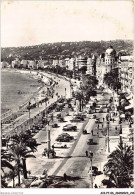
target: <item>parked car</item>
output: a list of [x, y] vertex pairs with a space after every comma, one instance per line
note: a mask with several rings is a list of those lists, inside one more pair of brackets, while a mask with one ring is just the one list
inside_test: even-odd
[[[98, 175], [98, 171], [99, 172], [97, 167], [96, 166], [92, 166], [92, 175], [94, 176]], [[89, 170], [91, 171], [91, 166]]]
[[57, 128], [58, 126], [57, 122], [56, 124], [55, 122], [52, 126], [53, 128]]
[[61, 117], [57, 120], [60, 122], [64, 122], [64, 118], [62, 117]]
[[74, 115], [74, 118], [73, 116], [72, 121], [76, 122], [83, 121], [84, 121], [84, 117], [80, 115]]
[[88, 145], [92, 145], [93, 143], [93, 139], [89, 139], [87, 142]]
[[64, 133], [60, 135], [59, 135], [57, 139], [56, 140], [56, 141], [63, 142], [68, 142], [74, 139], [74, 137], [69, 135], [70, 134]]
[[56, 117], [57, 119], [61, 118], [61, 113], [59, 115], [58, 113]]
[[77, 127], [71, 124], [68, 124], [63, 127], [63, 131], [76, 131], [77, 129]]
[[81, 122], [82, 120], [81, 119], [77, 117], [74, 117], [69, 121], [74, 122]]
[[58, 143], [54, 143], [53, 148], [67, 148], [67, 145], [62, 143], [56, 142]]
[[93, 119], [96, 119], [96, 115], [93, 115]]
[[83, 129], [82, 133], [85, 134], [87, 134], [87, 130], [85, 130]]

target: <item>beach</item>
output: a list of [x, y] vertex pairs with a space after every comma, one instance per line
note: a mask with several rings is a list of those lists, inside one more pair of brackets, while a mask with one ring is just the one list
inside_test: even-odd
[[13, 110], [14, 111], [18, 109], [18, 107], [28, 101], [38, 90], [40, 88], [43, 86], [42, 82], [39, 83], [38, 78], [32, 74], [30, 74], [30, 71], [16, 70], [18, 71], [11, 69], [3, 69], [5, 70], [1, 70], [1, 115], [9, 110]]

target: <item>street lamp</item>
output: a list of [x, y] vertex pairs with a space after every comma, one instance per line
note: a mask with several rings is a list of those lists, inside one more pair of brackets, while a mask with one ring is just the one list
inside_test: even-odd
[[66, 98], [66, 87], [65, 89], [65, 100]]
[[108, 121], [107, 124], [107, 141], [108, 145], [107, 143], [108, 147], [108, 152], [110, 152], [109, 141], [110, 141], [109, 136], [109, 125], [110, 121]]
[[30, 101], [27, 108], [29, 112], [29, 120], [30, 118], [30, 108], [31, 110], [30, 106], [31, 104]]
[[90, 151], [89, 154], [90, 161], [91, 165], [90, 163], [90, 168], [89, 172], [91, 179], [91, 185], [93, 189], [93, 181], [92, 168], [92, 162], [93, 156], [93, 152]]

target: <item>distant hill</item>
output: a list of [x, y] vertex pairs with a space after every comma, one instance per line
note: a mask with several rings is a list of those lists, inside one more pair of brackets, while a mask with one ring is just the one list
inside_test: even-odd
[[15, 57], [19, 57], [21, 59], [27, 59], [32, 60], [37, 59], [54, 59], [56, 58], [63, 59], [67, 57], [73, 57], [77, 56], [81, 54], [87, 56], [91, 56], [92, 53], [99, 55], [104, 52], [111, 45], [113, 46], [117, 53], [118, 52], [122, 50], [126, 51], [126, 53], [132, 54], [133, 52], [133, 41], [129, 40], [115, 40], [113, 41], [102, 41], [94, 42], [90, 41], [74, 42], [66, 42], [50, 43], [32, 46], [20, 47], [14, 47], [2, 48], [1, 51], [1, 57], [2, 61], [4, 60], [8, 61], [14, 59]]

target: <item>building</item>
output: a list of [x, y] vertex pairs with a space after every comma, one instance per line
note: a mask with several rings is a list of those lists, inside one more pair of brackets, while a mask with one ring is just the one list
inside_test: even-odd
[[38, 67], [35, 61], [33, 60], [28, 60], [28, 68], [31, 69], [37, 69]]
[[87, 57], [80, 55], [80, 56], [76, 58], [76, 65], [78, 68], [79, 69], [83, 67], [83, 66], [87, 66]]
[[114, 50], [112, 46], [110, 46], [106, 51], [106, 52], [101, 54], [99, 58], [98, 57], [96, 65], [97, 69], [97, 78], [99, 79], [100, 83], [100, 85], [103, 85], [104, 77], [105, 74], [109, 72], [113, 69], [117, 67], [117, 58], [115, 48]]
[[94, 54], [91, 58], [87, 58], [87, 69], [86, 74], [89, 74], [93, 76], [96, 76], [96, 57]]
[[61, 67], [66, 67], [65, 60], [63, 59], [59, 59], [59, 61], [58, 65]]
[[69, 61], [68, 70], [72, 70], [73, 71], [75, 67], [75, 58], [73, 58], [69, 59]]
[[46, 68], [49, 64], [48, 60], [39, 60], [37, 63], [37, 67], [40, 69], [42, 69]]
[[19, 59], [20, 58], [16, 58], [16, 59], [12, 61], [11, 66], [13, 68], [19, 68], [21, 64], [21, 63]]
[[69, 64], [70, 64], [69, 60], [71, 59], [67, 58], [65, 60], [65, 66], [68, 70], [69, 68]]
[[29, 64], [28, 60], [21, 60], [21, 62], [20, 63], [22, 68], [28, 68], [28, 62]]
[[1, 68], [5, 68], [9, 67], [9, 63], [5, 61], [4, 61], [2, 62], [1, 63]]
[[53, 66], [55, 67], [59, 65], [59, 59], [54, 59], [52, 65]]
[[120, 81], [122, 86], [121, 87], [122, 92], [125, 92], [129, 94], [133, 94], [134, 88], [134, 63], [133, 56], [120, 56], [118, 63], [119, 77], [119, 81]]

